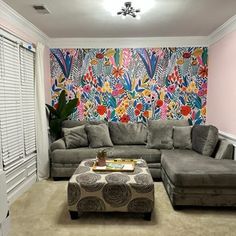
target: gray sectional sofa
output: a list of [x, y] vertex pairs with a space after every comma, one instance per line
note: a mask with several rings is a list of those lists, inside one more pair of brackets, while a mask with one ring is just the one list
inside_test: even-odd
[[[104, 147], [104, 143], [100, 142], [108, 134], [104, 134], [100, 131], [96, 132], [95, 126], [105, 122], [72, 121], [68, 120], [63, 123], [64, 137], [52, 143], [50, 152], [51, 166], [51, 175], [53, 178], [62, 177], [70, 177], [82, 160], [90, 158], [95, 158], [98, 151], [106, 149], [109, 158], [141, 158], [145, 159], [153, 178], [162, 180], [173, 206], [194, 205], [219, 206], [229, 206], [236, 205], [236, 163], [233, 159], [233, 145], [227, 141], [218, 138], [218, 130], [212, 126], [198, 126], [190, 127], [187, 120], [149, 121], [147, 127], [141, 123], [131, 124], [114, 123], [110, 122], [106, 124], [110, 139], [106, 137], [104, 142], [110, 147]], [[85, 129], [82, 135], [80, 130], [78, 135], [73, 133], [79, 126]], [[91, 138], [97, 140], [96, 148], [91, 148], [92, 141]], [[82, 147], [75, 148], [78, 138]], [[84, 141], [85, 131], [88, 135], [88, 140]], [[92, 126], [90, 131], [86, 128]]]

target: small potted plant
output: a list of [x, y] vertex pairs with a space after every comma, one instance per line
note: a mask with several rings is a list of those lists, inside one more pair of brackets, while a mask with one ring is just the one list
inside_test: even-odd
[[100, 166], [105, 166], [106, 164], [107, 153], [106, 150], [101, 150], [103, 151], [99, 151], [97, 154], [97, 165]]

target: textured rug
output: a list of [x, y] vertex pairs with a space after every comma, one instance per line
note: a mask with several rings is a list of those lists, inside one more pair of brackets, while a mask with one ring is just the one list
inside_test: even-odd
[[67, 181], [61, 181], [56, 182], [52, 181], [42, 181], [36, 183], [33, 187], [12, 204], [10, 209], [11, 219], [11, 232], [10, 236], [93, 236], [128, 236], [157, 236], [161, 235], [166, 236], [182, 236], [197, 235], [201, 236], [216, 235], [222, 236], [231, 235], [236, 235], [236, 210], [218, 209], [198, 209], [190, 208], [178, 211], [174, 211], [170, 203], [164, 188], [161, 182], [155, 183], [155, 209], [152, 217], [152, 221], [146, 221], [139, 215], [117, 214], [103, 214], [99, 213], [95, 214], [84, 214], [80, 219], [71, 221], [67, 210], [66, 195]]

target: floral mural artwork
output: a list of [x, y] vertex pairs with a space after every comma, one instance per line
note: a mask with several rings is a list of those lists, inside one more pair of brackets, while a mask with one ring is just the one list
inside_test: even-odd
[[146, 123], [148, 119], [188, 119], [191, 124], [201, 124], [205, 122], [206, 118], [206, 102], [207, 88], [208, 66], [207, 62], [208, 54], [208, 49], [204, 47], [193, 47], [185, 48], [180, 47], [176, 48], [151, 48], [147, 49], [143, 48], [131, 49], [126, 48], [122, 49], [117, 48], [99, 49], [51, 49], [50, 57], [52, 88], [52, 105], [57, 107], [58, 97], [62, 89], [66, 89], [68, 98], [78, 97], [77, 111], [72, 115], [72, 119], [103, 120], [109, 121], [132, 122], [142, 122]]

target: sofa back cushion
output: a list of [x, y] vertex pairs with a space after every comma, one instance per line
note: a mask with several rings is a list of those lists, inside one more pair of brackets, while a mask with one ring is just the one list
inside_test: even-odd
[[95, 124], [101, 124], [106, 122], [102, 121], [98, 121], [94, 120], [95, 121], [80, 120], [82, 121], [76, 120], [66, 120], [62, 122], [62, 128], [71, 128], [83, 125], [89, 124], [93, 125], [93, 124], [97, 125]]
[[185, 149], [192, 149], [191, 133], [192, 127], [190, 126], [174, 126], [173, 129], [173, 142], [174, 148]]
[[88, 146], [88, 141], [87, 134], [85, 130], [85, 125], [80, 125], [82, 126], [78, 126], [71, 128], [63, 128], [62, 130], [64, 134], [64, 138], [66, 146], [66, 148], [70, 149], [73, 148], [85, 147]]
[[187, 120], [149, 120], [148, 123], [148, 129], [147, 144], [147, 148], [167, 149], [172, 149], [173, 147], [173, 140], [172, 136], [173, 132], [173, 127], [176, 126], [188, 126], [189, 124]]
[[88, 135], [89, 145], [91, 148], [108, 147], [112, 147], [113, 145], [112, 140], [111, 142], [108, 126], [104, 123], [105, 124], [91, 125], [86, 125], [85, 128], [87, 135]]
[[147, 130], [146, 126], [142, 123], [123, 123], [109, 122], [109, 129], [112, 142], [117, 145], [129, 145], [146, 144], [147, 136]]
[[192, 129], [192, 149], [197, 152], [203, 155], [208, 156], [212, 156], [213, 153], [218, 141], [218, 130], [215, 126], [209, 125], [194, 125]]

